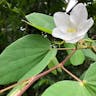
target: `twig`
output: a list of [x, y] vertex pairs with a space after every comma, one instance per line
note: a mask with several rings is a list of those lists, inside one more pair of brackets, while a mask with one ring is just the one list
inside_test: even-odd
[[14, 96], [22, 96], [23, 93], [36, 81], [40, 78], [46, 75], [56, 69], [59, 68], [65, 64], [67, 60], [69, 60], [71, 56], [75, 53], [76, 49], [74, 50], [73, 50], [71, 54], [70, 54], [60, 63], [56, 66], [42, 73], [37, 75], [33, 78], [32, 78], [28, 81], [31, 81], [20, 91], [19, 91], [17, 95]]
[[76, 80], [80, 82], [82, 82], [82, 80], [81, 80], [76, 76], [73, 74], [63, 66], [62, 65], [62, 69], [72, 77]]
[[57, 50], [72, 50], [77, 49], [75, 50], [86, 49], [90, 49], [94, 47], [95, 49], [96, 46], [84, 46], [86, 47], [78, 48], [57, 48]]
[[[17, 92], [15, 92], [17, 93], [13, 95], [15, 96], [22, 96], [23, 93], [36, 81], [42, 77], [46, 75], [54, 70], [58, 68], [60, 68], [65, 64], [67, 60], [69, 60], [72, 55], [76, 52], [76, 49], [74, 49], [71, 54], [68, 55], [62, 62], [48, 70], [33, 77], [29, 79], [28, 78], [28, 83], [25, 87], [24, 85], [24, 88], [23, 88]], [[1, 90], [0, 89], [0, 93], [1, 93], [10, 89], [20, 84], [24, 83], [24, 81], [21, 83], [17, 83], [8, 87]], [[26, 82], [26, 81], [25, 80], [25, 82]]]
[[60, 65], [58, 65], [40, 74], [36, 75], [36, 76], [31, 78], [28, 80], [29, 82], [23, 89], [17, 92], [15, 96], [22, 96], [23, 93], [36, 81], [42, 77], [46, 75], [56, 69], [60, 67]]
[[57, 48], [57, 50], [73, 50], [77, 48], [75, 48]]
[[10, 89], [11, 89], [16, 86], [22, 84], [26, 82], [27, 85], [29, 79], [22, 81], [14, 84], [5, 88], [0, 90], [0, 94]]

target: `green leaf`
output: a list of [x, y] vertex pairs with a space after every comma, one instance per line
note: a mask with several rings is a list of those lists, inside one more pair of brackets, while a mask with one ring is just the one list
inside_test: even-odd
[[44, 14], [38, 13], [32, 13], [28, 15], [26, 15], [26, 19], [28, 20], [30, 25], [42, 31], [47, 33], [52, 34], [52, 30], [54, 29], [55, 25], [53, 19], [53, 18], [54, 17], [50, 16]]
[[[0, 56], [0, 84], [6, 84], [11, 83], [17, 81], [23, 76], [24, 76], [23, 80], [24, 79], [37, 74], [43, 70], [48, 64], [51, 60], [51, 59], [55, 57], [56, 53], [56, 50], [55, 49], [51, 49], [50, 47], [50, 43], [49, 43], [48, 39], [41, 37], [43, 36], [37, 35], [28, 35], [16, 41], [9, 46], [4, 50]], [[11, 77], [13, 78], [10, 78]]]
[[84, 76], [84, 80], [88, 81], [89, 82], [95, 82], [96, 80], [96, 62], [92, 64], [91, 64], [87, 71], [86, 70], [86, 74]]
[[66, 81], [61, 81], [54, 84], [47, 89], [45, 91], [42, 95], [43, 96], [60, 96], [58, 95], [63, 96], [96, 96], [96, 62], [92, 64], [91, 65], [86, 72], [85, 74], [84, 72], [84, 76], [83, 83], [74, 81], [67, 81], [65, 80]]
[[83, 52], [85, 56], [93, 60], [94, 61], [96, 61], [96, 54], [90, 49], [83, 49]]
[[[51, 49], [41, 61], [42, 62], [38, 62], [38, 66], [37, 64], [36, 66], [31, 68], [32, 69], [28, 71], [19, 81], [21, 81], [25, 79], [33, 76], [39, 73], [40, 72], [42, 72], [40, 71], [44, 69], [46, 65], [48, 65], [51, 60], [53, 59], [56, 54], [56, 50], [55, 49]], [[19, 92], [21, 89], [22, 91], [22, 89], [26, 84], [27, 83], [22, 83], [24, 84], [21, 84], [15, 87], [7, 96], [15, 96], [15, 94]]]
[[91, 95], [92, 96], [96, 96], [96, 62], [92, 64], [91, 64], [87, 71], [86, 71], [83, 79], [85, 82], [86, 88], [90, 91]]
[[80, 83], [81, 82], [71, 81], [62, 81], [58, 82], [54, 84], [46, 90], [45, 91], [41, 96], [93, 96], [89, 93], [91, 92], [88, 92], [87, 88]]
[[[56, 57], [54, 57], [48, 65], [48, 67], [49, 69], [57, 65], [58, 63], [59, 65], [59, 63]], [[58, 72], [62, 72], [61, 68], [59, 68], [57, 69], [51, 72], [56, 75], [57, 75], [57, 71], [58, 69]]]
[[[20, 81], [33, 76], [41, 72], [49, 63], [55, 56], [57, 51], [56, 49], [50, 49], [44, 56], [40, 62], [37, 62], [39, 63], [35, 66], [31, 68], [32, 69], [28, 71], [20, 80]], [[34, 65], [35, 65], [35, 64], [34, 63]]]
[[[85, 58], [84, 54], [83, 54], [82, 50], [77, 50], [75, 53], [70, 59], [71, 64], [76, 66], [82, 64], [84, 62]], [[63, 45], [67, 48], [75, 48], [75, 45], [67, 43]], [[73, 50], [67, 50], [67, 52], [69, 55], [72, 51]]]

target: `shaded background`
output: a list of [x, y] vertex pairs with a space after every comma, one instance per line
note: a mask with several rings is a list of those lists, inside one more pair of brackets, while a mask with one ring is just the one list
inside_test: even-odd
[[[26, 15], [33, 12], [38, 12], [50, 15], [54, 15], [53, 14], [58, 11], [63, 11], [64, 13], [66, 6], [66, 4], [64, 0], [0, 0], [0, 53], [10, 44], [19, 38], [27, 34], [42, 34], [42, 32], [28, 25], [21, 21], [24, 19], [25, 21], [25, 15]], [[43, 78], [42, 78], [33, 85], [24, 95], [25, 96], [40, 96], [43, 91], [50, 85], [54, 83], [59, 80], [62, 80], [66, 78], [69, 79], [73, 79], [70, 76], [65, 73], [66, 72], [61, 73], [57, 72], [59, 73], [57, 75], [51, 74], [48, 75]], [[93, 27], [89, 30], [88, 34], [90, 38], [95, 39], [96, 39], [96, 0], [79, 0], [79, 2], [82, 2], [87, 4], [87, 8], [89, 13], [89, 17], [92, 16], [95, 22]], [[85, 63], [85, 65], [76, 67], [70, 66], [67, 68], [70, 70], [78, 76], [80, 76], [84, 69], [85, 70], [88, 66], [86, 66], [87, 63], [87, 65], [91, 62], [89, 59], [83, 63]], [[63, 57], [66, 55], [61, 52], [58, 52], [58, 57], [59, 61], [63, 58], [59, 58], [59, 57]], [[6, 96], [7, 91], [4, 94], [0, 95], [1, 96]], [[1, 88], [5, 87], [6, 86], [1, 86]], [[50, 35], [49, 38], [52, 38]]]

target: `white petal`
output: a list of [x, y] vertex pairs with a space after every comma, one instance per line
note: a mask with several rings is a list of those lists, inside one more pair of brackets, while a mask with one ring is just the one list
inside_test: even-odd
[[78, 29], [79, 33], [78, 31], [78, 35], [82, 35], [87, 33], [90, 28], [91, 28], [94, 23], [93, 19], [91, 18], [87, 20], [80, 25]]
[[63, 32], [59, 29], [61, 28], [54, 28], [52, 34], [53, 37], [59, 38], [66, 41], [67, 40], [69, 40], [71, 36], [68, 36], [70, 35], [66, 33], [66, 29], [65, 32]]
[[78, 25], [86, 20], [88, 16], [87, 10], [84, 4], [82, 3], [80, 3], [75, 6], [70, 14], [70, 19], [73, 23], [74, 24], [78, 26]]
[[64, 34], [58, 29], [60, 28], [54, 28], [52, 34], [53, 37], [59, 38], [64, 40], [64, 35], [63, 37]]
[[78, 0], [70, 0], [66, 9], [66, 12], [69, 12], [78, 2]]
[[52, 31], [52, 36], [58, 38], [59, 38], [66, 41], [70, 41], [76, 39], [74, 38], [78, 38], [77, 37], [76, 33], [71, 34], [73, 33], [69, 33], [65, 30], [67, 29], [64, 29], [60, 27], [61, 28], [54, 28], [53, 33]]
[[66, 2], [67, 4], [69, 0], [65, 0]]
[[84, 38], [85, 35], [81, 35], [83, 36], [76, 37], [73, 39], [68, 40], [65, 42], [70, 43], [75, 43]]
[[63, 12], [56, 12], [54, 15], [54, 21], [57, 27], [58, 26], [64, 26], [70, 24], [69, 15]]
[[66, 40], [64, 41], [69, 40], [74, 38], [78, 35], [75, 33], [71, 33], [67, 31], [68, 27], [66, 26], [62, 26], [64, 27], [58, 27], [58, 28], [63, 35], [63, 37], [64, 39], [62, 40]]

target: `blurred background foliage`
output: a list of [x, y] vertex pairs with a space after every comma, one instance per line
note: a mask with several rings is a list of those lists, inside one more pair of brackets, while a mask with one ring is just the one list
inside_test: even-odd
[[[25, 15], [26, 15], [33, 12], [38, 12], [50, 15], [53, 15], [55, 12], [60, 11], [65, 11], [66, 6], [66, 2], [63, 0], [0, 0], [0, 54], [4, 49], [4, 48], [19, 38], [27, 34], [43, 34], [40, 31], [32, 27], [31, 27], [23, 22], [22, 23], [23, 18], [25, 21]], [[73, 79], [67, 75], [67, 74], [63, 72], [64, 73], [57, 73], [57, 75], [56, 76], [52, 74], [51, 73], [43, 78], [42, 78], [33, 85], [24, 95], [25, 96], [40, 96], [42, 92], [43, 92], [45, 88], [57, 81], [60, 80], [66, 79], [67, 76], [67, 79]], [[93, 17], [93, 18], [95, 22], [93, 27], [89, 30], [88, 34], [90, 38], [95, 39], [96, 39], [96, 0], [79, 0], [79, 2], [87, 3], [86, 4], [88, 9], [89, 15], [89, 16]], [[86, 69], [86, 67], [85, 65], [82, 69], [81, 67], [83, 66], [75, 67], [71, 66], [67, 68], [70, 70], [78, 76], [82, 73], [82, 70]], [[63, 58], [65, 55], [59, 52], [58, 58], [62, 56]], [[90, 63], [90, 59], [88, 62], [88, 60], [84, 62], [88, 64]], [[4, 94], [2, 94], [2, 96], [7, 96]], [[3, 88], [2, 85], [1, 88]]]

